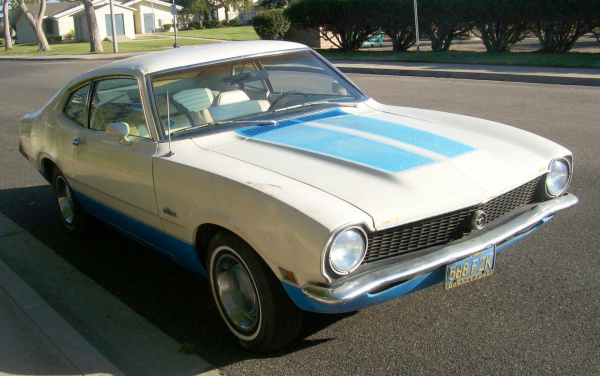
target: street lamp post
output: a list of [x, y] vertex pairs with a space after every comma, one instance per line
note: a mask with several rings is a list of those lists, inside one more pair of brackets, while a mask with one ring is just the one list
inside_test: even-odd
[[177, 22], [176, 18], [177, 12], [177, 8], [176, 4], [172, 4], [171, 7], [171, 14], [173, 15], [173, 19], [174, 35], [175, 39], [173, 47], [175, 48], [179, 48], [179, 44], [177, 42]]
[[110, 7], [111, 19], [111, 23], [113, 42], [113, 48], [115, 53], [119, 52], [118, 51], [118, 47], [116, 37], [116, 27], [114, 14], [113, 5], [113, 0], [110, 0]]
[[414, 0], [414, 7], [415, 23], [416, 41], [417, 57], [417, 61], [420, 61], [420, 41], [419, 28], [418, 15], [417, 4], [417, 0]]

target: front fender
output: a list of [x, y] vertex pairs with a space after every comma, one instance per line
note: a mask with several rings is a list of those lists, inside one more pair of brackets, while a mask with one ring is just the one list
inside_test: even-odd
[[[195, 242], [196, 230], [200, 225], [208, 223], [218, 225], [236, 234], [250, 244], [280, 278], [279, 266], [294, 272], [299, 283], [314, 282], [327, 282], [321, 273], [321, 259], [323, 249], [332, 231], [347, 223], [372, 223], [372, 219], [363, 212], [341, 200], [315, 188], [259, 167], [199, 148], [185, 139], [172, 144], [175, 156], [155, 158], [153, 165], [158, 209], [165, 231], [189, 242]], [[158, 155], [165, 155], [160, 150]]]

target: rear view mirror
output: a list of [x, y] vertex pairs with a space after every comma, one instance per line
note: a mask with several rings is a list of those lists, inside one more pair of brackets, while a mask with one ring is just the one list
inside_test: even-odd
[[348, 96], [349, 95], [347, 90], [339, 83], [337, 82], [333, 82], [332, 85], [332, 89], [333, 93], [344, 96]]
[[132, 141], [128, 140], [127, 137], [129, 134], [130, 129], [128, 124], [123, 122], [119, 122], [117, 123], [109, 123], [106, 128], [106, 134], [111, 137], [120, 138], [119, 143], [123, 145], [130, 146], [132, 143]]

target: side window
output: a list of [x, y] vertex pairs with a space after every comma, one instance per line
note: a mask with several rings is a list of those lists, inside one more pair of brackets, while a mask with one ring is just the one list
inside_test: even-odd
[[62, 112], [69, 118], [81, 126], [85, 126], [85, 119], [87, 99], [90, 85], [89, 83], [84, 86], [72, 92]]
[[116, 78], [99, 81], [95, 83], [90, 106], [90, 128], [94, 130], [105, 131], [107, 124], [112, 123], [124, 122], [128, 124], [130, 129], [129, 135], [146, 138], [151, 138], [146, 122], [143, 111], [138, 84], [135, 79], [125, 78]]

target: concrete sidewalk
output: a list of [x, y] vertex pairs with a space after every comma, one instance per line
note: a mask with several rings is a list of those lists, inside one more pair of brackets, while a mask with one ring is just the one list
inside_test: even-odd
[[600, 86], [600, 69], [580, 68], [533, 67], [463, 64], [423, 63], [361, 61], [341, 60], [330, 60], [334, 65], [344, 73], [353, 73], [428, 77], [485, 80], [568, 85]]
[[[122, 373], [92, 346], [71, 326], [56, 313], [47, 303], [0, 259], [0, 373], [21, 375], [36, 374], [72, 375], [81, 374], [101, 374], [122, 375]], [[3, 216], [0, 219], [0, 241], [4, 238], [25, 232]]]
[[0, 375], [195, 375], [218, 376], [219, 372], [198, 356], [182, 354], [180, 344], [162, 332], [58, 256], [26, 231], [0, 213]]

